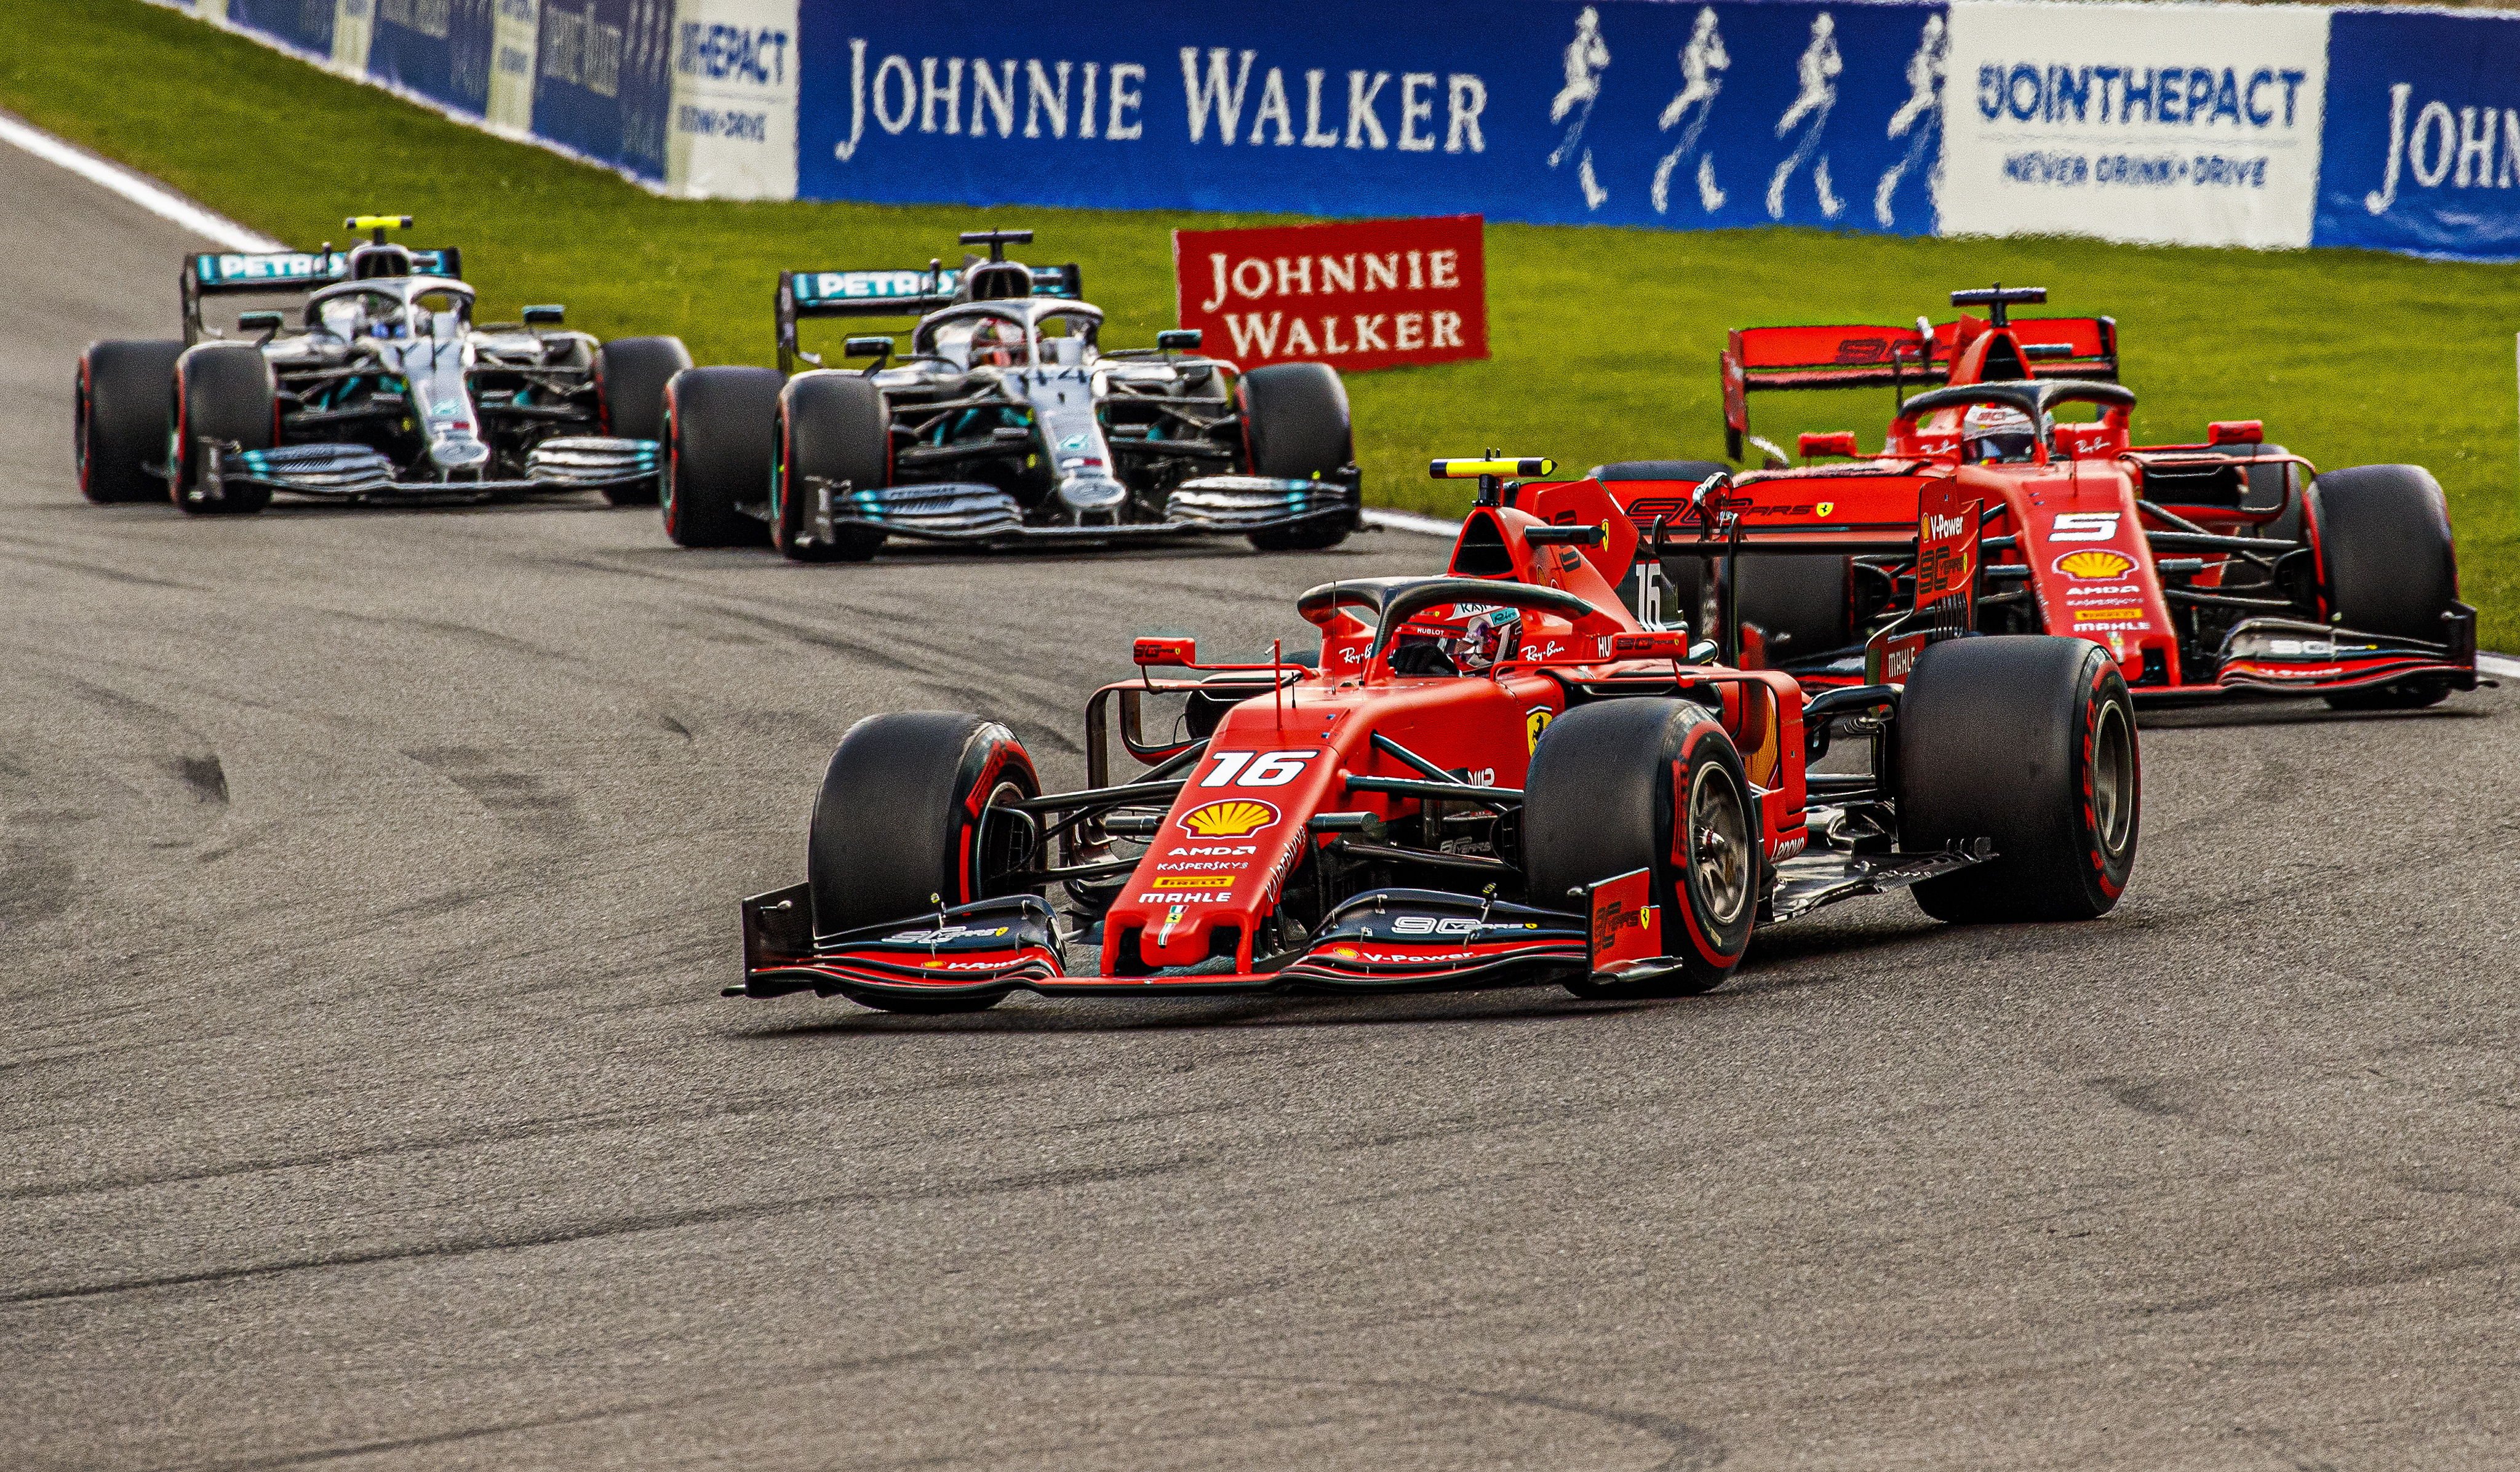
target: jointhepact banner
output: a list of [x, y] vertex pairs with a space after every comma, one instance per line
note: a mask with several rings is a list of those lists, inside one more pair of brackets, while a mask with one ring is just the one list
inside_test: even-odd
[[1488, 357], [1482, 221], [1477, 214], [1269, 228], [1173, 232], [1180, 325], [1203, 332], [1203, 349], [1247, 369], [1282, 362], [1319, 362], [1348, 372]]
[[1937, 191], [1943, 234], [2002, 236], [2059, 233], [2142, 243], [2267, 246], [2307, 246], [2318, 191], [2329, 14], [2309, 7], [2122, 4], [2011, 4], [1958, 0], [1952, 5], [1950, 69], [1944, 106], [1944, 172]]

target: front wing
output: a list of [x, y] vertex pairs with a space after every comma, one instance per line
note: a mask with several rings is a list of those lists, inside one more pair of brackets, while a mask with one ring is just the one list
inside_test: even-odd
[[1171, 493], [1161, 521], [1029, 525], [1013, 496], [990, 484], [956, 482], [897, 485], [862, 490], [832, 488], [822, 492], [815, 532], [820, 541], [836, 541], [840, 527], [867, 529], [912, 540], [990, 548], [1031, 545], [1132, 543], [1206, 535], [1239, 535], [1356, 516], [1362, 500], [1356, 485], [1348, 481], [1284, 479], [1253, 476], [1212, 476], [1185, 481]]
[[298, 444], [264, 450], [242, 450], [207, 442], [203, 482], [211, 500], [219, 499], [228, 483], [258, 484], [278, 492], [340, 501], [479, 499], [503, 496], [566, 493], [646, 482], [656, 477], [660, 451], [655, 441], [588, 437], [545, 439], [528, 453], [525, 478], [466, 480], [403, 479], [390, 457], [370, 447], [351, 444]]

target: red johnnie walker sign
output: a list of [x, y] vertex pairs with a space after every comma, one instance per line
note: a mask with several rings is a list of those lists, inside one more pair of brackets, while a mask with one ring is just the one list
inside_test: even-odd
[[1204, 333], [1203, 350], [1249, 369], [1281, 362], [1315, 361], [1348, 372], [1488, 357], [1481, 215], [1459, 215], [1250, 229], [1174, 232], [1179, 323]]

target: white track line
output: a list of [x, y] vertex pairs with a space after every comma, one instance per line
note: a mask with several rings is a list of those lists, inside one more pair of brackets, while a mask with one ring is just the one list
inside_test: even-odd
[[100, 157], [7, 113], [0, 113], [0, 140], [75, 174], [155, 214], [228, 249], [246, 251], [281, 250], [289, 247], [214, 213], [145, 177]]
[[1380, 528], [1449, 538], [1457, 536], [1461, 529], [1461, 522], [1412, 513], [1371, 508], [1362, 511], [1362, 518], [1366, 524]]
[[2477, 663], [2480, 672], [2507, 679], [2520, 679], [2520, 659], [2500, 654], [2479, 652]]

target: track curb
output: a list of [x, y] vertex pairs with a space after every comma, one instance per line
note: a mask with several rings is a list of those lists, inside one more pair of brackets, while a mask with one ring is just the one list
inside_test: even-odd
[[38, 127], [12, 113], [0, 112], [0, 140], [65, 169], [152, 213], [231, 250], [275, 252], [289, 247], [220, 215], [158, 182]]

